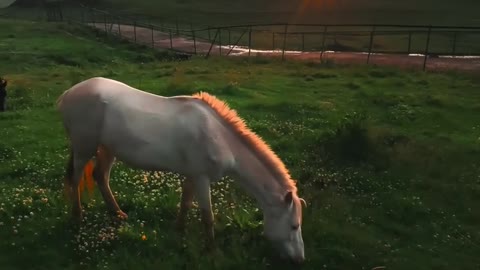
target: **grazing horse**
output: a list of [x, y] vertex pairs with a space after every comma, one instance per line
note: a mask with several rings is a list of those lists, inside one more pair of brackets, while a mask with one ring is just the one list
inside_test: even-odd
[[[176, 222], [179, 229], [183, 229], [187, 212], [191, 208], [194, 195], [198, 203], [206, 235], [207, 247], [212, 247], [214, 239], [214, 220], [211, 204], [210, 184], [227, 175], [231, 177], [251, 195], [255, 198], [263, 213], [264, 234], [278, 249], [282, 255], [296, 262], [304, 262], [304, 245], [301, 231], [302, 219], [302, 203], [306, 202], [298, 196], [296, 186], [284, 164], [265, 142], [247, 127], [244, 121], [226, 103], [207, 93], [201, 92], [191, 96], [181, 96], [165, 97], [142, 91], [117, 81], [99, 77], [95, 77], [76, 84], [58, 98], [57, 103], [70, 144], [70, 153], [65, 180], [67, 190], [73, 202], [72, 213], [75, 218], [81, 218], [81, 210], [79, 183], [85, 172], [90, 172], [96, 182], [108, 208], [121, 217], [127, 218], [126, 214], [120, 209], [109, 187], [110, 170], [116, 158], [132, 168], [155, 171], [171, 171], [185, 176], [182, 186], [181, 202]], [[92, 173], [92, 162], [95, 158], [95, 167]]]

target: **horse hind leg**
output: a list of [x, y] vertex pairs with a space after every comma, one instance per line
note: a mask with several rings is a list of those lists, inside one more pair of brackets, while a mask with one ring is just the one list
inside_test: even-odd
[[180, 205], [179, 210], [176, 221], [176, 228], [179, 232], [183, 232], [185, 227], [185, 223], [187, 214], [193, 203], [194, 192], [193, 181], [188, 178], [187, 178], [183, 181], [182, 186], [182, 191]]
[[113, 194], [109, 185], [110, 175], [111, 169], [113, 165], [115, 159], [109, 150], [102, 146], [98, 148], [96, 156], [97, 163], [93, 172], [93, 176], [98, 185], [100, 191], [109, 211], [114, 214], [121, 219], [127, 219], [128, 215], [121, 210]]
[[64, 178], [64, 191], [67, 198], [71, 201], [72, 199], [72, 188], [73, 168], [73, 152], [70, 148], [70, 151], [66, 167], [66, 170]]
[[87, 163], [94, 155], [84, 155], [77, 152], [73, 151], [73, 163], [72, 161], [73, 166], [68, 168], [67, 172], [69, 168], [71, 177], [69, 181], [71, 182], [70, 189], [70, 197], [72, 200], [72, 217], [78, 221], [82, 220], [82, 214], [81, 199], [79, 187], [79, 184], [83, 176], [84, 168]]

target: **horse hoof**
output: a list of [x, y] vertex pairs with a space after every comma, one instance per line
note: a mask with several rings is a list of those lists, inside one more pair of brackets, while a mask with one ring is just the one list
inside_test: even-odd
[[127, 214], [120, 210], [116, 212], [116, 217], [121, 220], [126, 220], [128, 219], [128, 215]]

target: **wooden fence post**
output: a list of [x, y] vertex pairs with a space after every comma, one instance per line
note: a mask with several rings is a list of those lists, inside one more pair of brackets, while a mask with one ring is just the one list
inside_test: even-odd
[[429, 51], [430, 38], [431, 34], [432, 26], [429, 26], [427, 34], [427, 38], [425, 52], [424, 56], [423, 71], [427, 70], [426, 69], [426, 65]]
[[302, 32], [302, 52], [306, 51], [305, 50], [305, 33]]
[[457, 32], [455, 32], [457, 31], [453, 32], [453, 37], [452, 52], [452, 56], [455, 56], [456, 52], [456, 48], [457, 36]]
[[248, 46], [249, 50], [248, 54], [249, 58], [251, 54], [251, 47], [252, 33], [252, 29], [250, 26], [249, 33]]
[[178, 17], [176, 17], [176, 35], [179, 36], [179, 30], [178, 21]]
[[412, 33], [413, 32], [409, 31], [408, 42], [408, 49], [407, 54], [409, 55], [411, 51], [411, 45], [412, 37]]
[[276, 50], [275, 49], [275, 31], [273, 31], [272, 34], [272, 51]]
[[156, 47], [155, 46], [154, 35], [154, 28], [152, 24], [150, 24], [151, 30], [151, 36], [152, 48]]
[[134, 42], [136, 43], [137, 42], [136, 35], [136, 19], [134, 19]]
[[212, 49], [217, 36], [219, 31], [219, 28], [217, 28], [217, 30], [213, 40], [211, 43], [209, 50], [207, 53], [206, 57], [204, 58], [208, 58], [210, 55], [210, 53]]
[[231, 46], [231, 30], [232, 29], [228, 28], [228, 45]]
[[121, 38], [122, 37], [121, 30], [121, 26], [120, 25], [121, 21], [119, 15], [117, 18], [118, 27], [119, 37]]
[[248, 30], [247, 27], [242, 33], [239, 38], [238, 38], [233, 46], [231, 46], [229, 51], [228, 51], [226, 55], [228, 56], [239, 43], [245, 34]]
[[219, 35], [218, 33], [219, 41], [219, 53], [221, 57], [222, 55], [222, 39], [221, 37], [222, 29], [219, 29]]
[[197, 54], [196, 41], [195, 31], [193, 30], [192, 29], [192, 33], [194, 48], [194, 52], [195, 56]]
[[105, 32], [106, 36], [108, 36], [107, 21], [107, 16], [106, 18], [107, 14], [105, 12], [104, 14], [104, 24]]
[[368, 51], [367, 62], [368, 65], [370, 61], [371, 52], [372, 52], [374, 36], [375, 31], [375, 27], [374, 25], [370, 34], [369, 53]]
[[326, 26], [325, 24], [323, 33], [322, 38], [322, 46], [320, 56], [320, 61], [323, 62], [323, 56], [325, 48], [326, 37], [327, 31], [327, 24]]
[[284, 39], [282, 51], [282, 61], [286, 60], [285, 59], [285, 54], [286, 46], [287, 36], [288, 24], [285, 24], [284, 35]]

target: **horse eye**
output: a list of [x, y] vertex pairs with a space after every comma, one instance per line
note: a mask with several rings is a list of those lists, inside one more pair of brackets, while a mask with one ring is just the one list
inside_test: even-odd
[[293, 229], [294, 231], [298, 229], [299, 226], [297, 225], [293, 225], [292, 227], [292, 231]]

